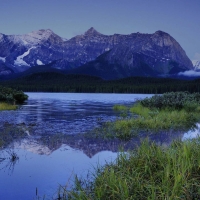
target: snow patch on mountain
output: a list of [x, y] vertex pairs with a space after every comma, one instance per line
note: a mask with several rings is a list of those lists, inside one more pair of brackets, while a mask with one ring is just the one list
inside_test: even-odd
[[4, 62], [6, 61], [6, 57], [0, 57], [0, 60]]
[[21, 43], [25, 44], [25, 45], [29, 44], [30, 45], [37, 45], [41, 43], [42, 41], [47, 40], [53, 33], [54, 35], [53, 31], [52, 31], [49, 29], [46, 30], [42, 29], [41, 30], [35, 31], [33, 31], [27, 34], [23, 35], [18, 35], [19, 40], [20, 38]]
[[67, 41], [69, 40], [65, 38], [61, 38], [64, 42]]
[[32, 140], [23, 139], [23, 141], [19, 143], [20, 142], [15, 142], [14, 145], [14, 147], [20, 149], [24, 149], [30, 152], [41, 155], [50, 155], [52, 152], [52, 150], [51, 150], [46, 146], [38, 144], [39, 143], [35, 140], [34, 139]]
[[36, 62], [38, 66], [39, 65], [45, 65], [41, 62], [43, 61], [40, 61], [38, 58]]
[[200, 61], [198, 60], [193, 60], [192, 62], [194, 67], [196, 70], [199, 69], [200, 69]]
[[21, 65], [26, 66], [31, 66], [25, 62], [23, 59], [23, 58], [29, 54], [31, 50], [32, 49], [36, 48], [37, 47], [32, 47], [29, 49], [27, 50], [29, 51], [24, 52], [22, 55], [18, 56], [14, 62], [14, 65], [16, 65], [23, 66]]

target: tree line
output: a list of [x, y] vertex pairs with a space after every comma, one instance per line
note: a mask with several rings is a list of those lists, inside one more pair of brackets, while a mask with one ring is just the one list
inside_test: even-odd
[[98, 77], [89, 76], [85, 75], [68, 75], [51, 72], [47, 72], [45, 73], [40, 73], [34, 74], [24, 77], [13, 80], [1, 81], [0, 85], [13, 88], [13, 89], [26, 91], [27, 92], [64, 92], [87, 93], [147, 93], [158, 94], [168, 92], [187, 91], [192, 93], [195, 92], [200, 92], [200, 79], [192, 80], [184, 80], [165, 78], [141, 77], [132, 77], [116, 80], [104, 80]]

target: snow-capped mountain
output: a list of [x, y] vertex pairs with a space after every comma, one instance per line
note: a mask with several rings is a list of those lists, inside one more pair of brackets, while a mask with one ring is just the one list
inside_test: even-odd
[[[64, 40], [60, 37], [52, 32], [50, 29], [44, 30], [34, 31], [28, 34], [22, 35], [8, 35], [0, 34], [0, 73], [5, 74], [15, 72], [21, 72], [33, 66], [47, 64], [62, 57], [63, 52], [62, 48], [63, 44], [66, 40]], [[1, 70], [4, 65], [5, 70]]]
[[195, 70], [200, 70], [200, 61], [198, 60], [193, 60], [192, 62]]
[[[60, 70], [72, 70], [97, 59], [100, 56], [106, 54], [100, 58], [103, 58], [101, 62], [106, 62], [114, 68], [119, 67], [126, 71], [126, 76], [130, 75], [128, 70], [132, 71], [131, 75], [134, 75], [134, 70], [141, 67], [145, 66], [152, 71], [154, 71], [158, 74], [170, 74], [186, 70], [194, 69], [191, 62], [184, 51], [175, 39], [165, 32], [159, 31], [152, 34], [148, 34], [134, 33], [127, 35], [116, 34], [112, 35], [104, 35], [98, 32], [92, 27], [83, 34], [82, 35], [78, 35], [68, 40], [62, 38], [49, 29], [36, 31], [23, 35], [8, 35], [0, 34], [0, 75], [22, 72], [32, 67], [40, 65], [47, 65]], [[87, 70], [83, 72], [87, 74]]]

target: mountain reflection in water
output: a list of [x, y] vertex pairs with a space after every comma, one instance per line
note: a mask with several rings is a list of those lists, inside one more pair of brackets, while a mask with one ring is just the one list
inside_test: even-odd
[[[105, 121], [113, 121], [118, 117], [112, 108], [115, 104], [120, 104], [131, 105], [138, 99], [152, 96], [153, 95], [131, 94], [69, 94], [59, 93], [55, 94], [47, 93], [28, 93], [29, 99], [26, 104], [22, 105], [18, 111], [6, 111], [0, 112], [0, 129], [1, 133], [7, 141], [0, 153], [0, 176], [2, 181], [0, 181], [0, 199], [19, 200], [23, 199], [30, 200], [34, 199], [35, 195], [35, 191], [36, 187], [41, 198], [44, 194], [50, 199], [55, 194], [59, 184], [71, 187], [76, 173], [80, 177], [86, 177], [88, 170], [93, 170], [98, 165], [103, 165], [108, 162], [114, 161], [118, 154], [120, 148], [125, 151], [136, 148], [142, 138], [146, 138], [146, 133], [142, 134], [140, 138], [134, 138], [127, 142], [120, 141], [116, 139], [109, 140], [97, 138], [84, 137], [83, 133], [90, 131], [97, 127], [101, 127]], [[151, 134], [147, 137], [152, 140], [161, 145], [169, 145], [173, 139], [182, 138], [183, 132], [176, 133], [172, 132], [161, 132], [163, 133]], [[10, 163], [12, 157], [9, 152], [14, 152], [20, 158]], [[10, 169], [11, 163], [12, 171]]]

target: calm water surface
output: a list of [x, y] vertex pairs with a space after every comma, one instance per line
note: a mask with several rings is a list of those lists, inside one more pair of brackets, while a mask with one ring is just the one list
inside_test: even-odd
[[[26, 200], [35, 199], [36, 187], [40, 196], [46, 195], [48, 200], [54, 196], [59, 184], [70, 187], [70, 183], [76, 173], [80, 177], [85, 177], [89, 169], [93, 169], [97, 164], [102, 165], [106, 162], [114, 161], [117, 155], [118, 144], [114, 142], [104, 143], [100, 141], [88, 140], [81, 138], [74, 138], [72, 137], [53, 142], [49, 139], [49, 143], [43, 142], [43, 136], [52, 135], [59, 133], [63, 133], [67, 135], [76, 135], [91, 130], [97, 126], [101, 126], [102, 122], [116, 119], [116, 114], [111, 107], [116, 104], [131, 104], [140, 99], [152, 96], [150, 95], [118, 94], [85, 94], [53, 93], [27, 93], [30, 99], [16, 111], [5, 111], [0, 113], [1, 126], [0, 124], [1, 131], [10, 130], [14, 127], [18, 127], [28, 135], [24, 138], [16, 141], [10, 144], [9, 148], [5, 149], [0, 152], [0, 199], [14, 200]], [[9, 161], [13, 151], [20, 158], [14, 162]]]
[[[23, 132], [23, 137], [17, 139], [9, 145], [9, 147], [0, 151], [0, 199], [13, 200], [31, 200], [36, 198], [36, 188], [40, 197], [46, 195], [46, 199], [54, 199], [59, 185], [71, 187], [76, 173], [79, 177], [86, 177], [89, 169], [93, 171], [95, 166], [104, 164], [116, 159], [119, 146], [119, 141], [114, 141], [105, 142], [101, 140], [81, 137], [80, 134], [92, 130], [97, 126], [101, 126], [103, 122], [115, 120], [118, 116], [112, 109], [113, 105], [118, 104], [132, 105], [136, 100], [151, 96], [153, 95], [133, 94], [85, 94], [53, 93], [27, 93], [30, 99], [16, 111], [8, 111], [0, 112], [0, 130], [10, 134], [14, 128]], [[169, 134], [151, 135], [152, 139], [161, 144], [169, 143]], [[127, 148], [132, 147], [138, 143], [140, 139], [135, 139], [131, 144], [125, 144]], [[14, 152], [20, 158], [11, 163], [10, 158]], [[186, 138], [188, 133], [184, 136], [181, 132], [181, 137]], [[60, 133], [61, 136], [57, 137]]]

